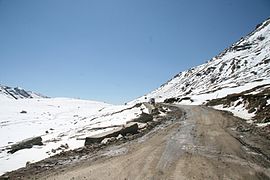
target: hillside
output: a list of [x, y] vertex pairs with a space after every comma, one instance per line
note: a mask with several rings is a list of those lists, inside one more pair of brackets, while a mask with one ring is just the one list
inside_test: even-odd
[[[204, 64], [201, 65], [180, 73], [156, 90], [131, 102], [132, 103], [146, 101], [151, 98], [155, 98], [158, 102], [166, 102], [182, 104], [196, 105], [205, 104], [212, 99], [224, 98], [229, 95], [254, 89], [255, 87], [256, 91], [249, 92], [254, 95], [263, 91], [267, 92], [265, 97], [264, 97], [263, 106], [269, 106], [269, 94], [270, 74], [270, 18], [264, 22], [258, 25], [255, 30], [226, 49], [221, 53]], [[248, 102], [241, 104], [241, 109], [238, 100], [238, 109], [235, 110], [235, 106], [228, 108], [231, 105], [224, 106], [224, 109], [221, 103], [217, 108], [231, 111], [238, 116], [245, 119], [249, 119], [255, 116], [256, 110], [250, 111], [250, 107], [245, 106]], [[258, 105], [252, 109], [258, 109], [259, 103]], [[268, 92], [263, 90], [268, 89]], [[265, 121], [257, 121], [260, 122], [267, 122]]]

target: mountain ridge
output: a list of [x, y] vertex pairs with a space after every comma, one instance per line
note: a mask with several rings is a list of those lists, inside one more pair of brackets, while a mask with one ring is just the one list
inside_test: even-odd
[[[270, 76], [270, 57], [269, 53], [270, 41], [270, 20], [269, 17], [266, 21], [256, 26], [256, 29], [230, 46], [213, 58], [205, 63], [196, 67], [190, 68], [190, 69], [179, 73], [173, 77], [173, 78], [162, 85], [157, 89], [131, 102], [135, 102], [144, 101], [150, 98], [156, 98], [157, 100], [162, 102], [169, 98], [177, 98], [190, 97], [202, 94], [207, 94], [215, 92], [222, 89], [237, 87], [243, 86], [251, 82], [256, 82], [261, 81], [261, 84], [267, 84]], [[197, 102], [197, 104], [205, 103], [208, 99], [204, 99], [204, 101]], [[221, 97], [219, 96], [215, 98]]]
[[32, 91], [28, 91], [22, 88], [18, 87], [13, 88], [13, 87], [2, 85], [0, 83], [0, 97], [5, 98], [18, 100], [19, 99], [24, 99], [41, 98], [48, 98], [48, 97], [43, 95], [39, 93], [36, 93]]

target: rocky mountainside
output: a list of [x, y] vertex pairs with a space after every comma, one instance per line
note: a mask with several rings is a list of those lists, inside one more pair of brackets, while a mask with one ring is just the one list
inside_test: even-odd
[[27, 91], [21, 88], [17, 87], [14, 88], [6, 86], [0, 85], [0, 97], [2, 98], [17, 99], [21, 99], [38, 98], [47, 98], [46, 96], [36, 93], [35, 93], [31, 91]]
[[[208, 94], [213, 94], [213, 92], [222, 92], [219, 90], [224, 90], [228, 91], [233, 88], [243, 86], [255, 82], [255, 85], [269, 83], [270, 78], [270, 18], [263, 23], [258, 25], [254, 31], [234, 44], [229, 48], [226, 49], [221, 53], [204, 64], [201, 65], [180, 73], [156, 90], [136, 100], [139, 101], [153, 97], [160, 101], [170, 98], [175, 97], [183, 98], [186, 97], [194, 98], [193, 101], [199, 100], [195, 96]], [[214, 94], [219, 97], [230, 94], [223, 91], [223, 94]], [[215, 98], [217, 97], [209, 97], [209, 99]]]
[[[222, 98], [235, 93], [239, 93], [259, 87], [253, 94], [259, 93], [263, 91], [266, 92], [265, 89], [270, 82], [270, 18], [264, 22], [258, 25], [255, 30], [235, 43], [230, 47], [226, 49], [221, 53], [204, 64], [201, 65], [180, 73], [159, 88], [150, 93], [135, 100], [134, 102], [146, 101], [147, 99], [154, 98], [158, 101], [163, 102], [173, 102], [183, 104], [205, 104], [209, 101], [215, 99]], [[249, 107], [243, 105], [241, 110], [236, 110], [243, 114], [239, 117], [245, 118], [248, 112], [244, 112], [244, 108]], [[264, 107], [270, 104], [269, 95], [264, 97]], [[237, 101], [230, 110], [233, 112], [237, 103]], [[251, 107], [253, 114], [257, 107], [257, 106], [255, 107]], [[249, 104], [241, 101], [239, 104]], [[227, 108], [231, 107], [227, 102]], [[250, 116], [245, 119], [248, 119], [252, 116]], [[223, 107], [219, 107], [221, 110]]]

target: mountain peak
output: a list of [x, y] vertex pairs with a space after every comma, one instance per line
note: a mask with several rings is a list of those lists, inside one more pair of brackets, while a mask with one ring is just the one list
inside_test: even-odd
[[40, 98], [49, 98], [45, 96], [31, 91], [27, 91], [20, 87], [17, 87], [13, 88], [8, 86], [0, 85], [0, 97], [2, 98], [13, 99], [17, 100], [18, 99], [23, 99]]

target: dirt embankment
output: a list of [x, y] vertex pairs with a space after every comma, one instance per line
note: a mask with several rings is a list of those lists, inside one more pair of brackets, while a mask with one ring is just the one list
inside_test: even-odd
[[[24, 179], [55, 179], [59, 180], [74, 179], [175, 179], [270, 179], [270, 164], [269, 153], [270, 141], [258, 135], [244, 134], [236, 129], [239, 126], [245, 126], [244, 122], [225, 113], [201, 106], [178, 106], [170, 113], [176, 115], [168, 117], [173, 120], [160, 125], [145, 135], [122, 144], [115, 144], [94, 152], [88, 152], [88, 156], [83, 159], [68, 162], [60, 168], [56, 168], [47, 170], [43, 166], [41, 173], [34, 174], [33, 172], [27, 175], [27, 171], [22, 172]], [[11, 177], [19, 177], [20, 171], [9, 174]], [[180, 116], [182, 110], [184, 115]]]

